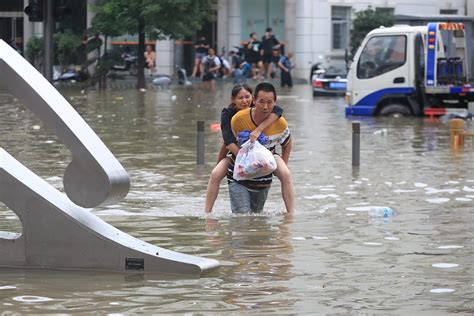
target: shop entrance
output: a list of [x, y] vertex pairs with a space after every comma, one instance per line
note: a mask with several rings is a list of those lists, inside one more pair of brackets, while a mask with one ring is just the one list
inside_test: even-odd
[[15, 45], [17, 46], [13, 48], [18, 48], [22, 52], [24, 51], [23, 34], [23, 18], [15, 17], [0, 17], [0, 38], [6, 42], [13, 46]]

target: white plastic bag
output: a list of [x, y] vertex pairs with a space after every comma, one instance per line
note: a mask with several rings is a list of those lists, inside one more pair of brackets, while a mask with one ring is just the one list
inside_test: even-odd
[[253, 142], [249, 140], [243, 144], [236, 158], [234, 166], [233, 178], [238, 181], [252, 179], [264, 176], [269, 174], [276, 170], [277, 166], [276, 161], [272, 153], [257, 141]]

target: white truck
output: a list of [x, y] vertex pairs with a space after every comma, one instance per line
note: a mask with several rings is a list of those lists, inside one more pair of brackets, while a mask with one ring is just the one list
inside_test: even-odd
[[470, 108], [474, 108], [474, 85], [469, 83], [471, 78], [468, 52], [467, 47], [472, 47], [472, 38], [466, 38], [464, 23], [429, 23], [425, 26], [396, 25], [388, 28], [381, 27], [370, 32], [363, 41], [355, 55], [348, 74], [346, 98], [346, 115], [369, 115], [402, 116], [441, 115], [451, 112], [466, 112]]

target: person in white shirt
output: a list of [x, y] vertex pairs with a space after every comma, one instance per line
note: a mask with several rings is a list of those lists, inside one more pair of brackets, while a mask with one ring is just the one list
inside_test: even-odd
[[214, 91], [215, 85], [215, 79], [218, 73], [221, 66], [221, 63], [219, 59], [215, 54], [215, 50], [212, 48], [208, 48], [208, 55], [203, 58], [201, 67], [202, 67], [201, 73], [203, 73], [202, 79], [204, 86], [210, 88]]

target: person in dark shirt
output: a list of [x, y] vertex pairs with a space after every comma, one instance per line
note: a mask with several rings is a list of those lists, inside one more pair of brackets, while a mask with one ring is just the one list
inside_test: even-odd
[[[205, 57], [210, 46], [206, 40], [206, 39], [203, 35], [195, 44], [195, 57], [194, 66], [192, 74], [192, 77], [196, 77], [202, 61], [203, 57]], [[203, 75], [201, 72], [201, 76]]]
[[281, 87], [283, 87], [286, 85], [291, 88], [293, 85], [291, 73], [291, 70], [293, 67], [290, 60], [292, 58], [292, 54], [291, 52], [286, 55], [281, 56], [278, 62], [278, 66], [281, 70]]
[[[231, 129], [231, 118], [239, 111], [254, 105], [253, 104], [252, 90], [247, 84], [243, 83], [234, 86], [232, 90], [231, 99], [231, 103], [228, 107], [223, 109], [221, 115], [221, 130], [224, 142], [220, 149], [218, 156], [217, 163], [211, 173], [206, 192], [205, 212], [210, 214], [218, 195], [220, 182], [227, 175], [230, 158], [226, 155], [230, 153], [236, 156], [240, 149], [236, 138]], [[284, 162], [281, 158], [277, 160], [277, 169], [274, 173], [280, 179], [282, 188], [283, 195], [288, 212], [292, 212], [294, 207], [294, 195], [292, 186], [291, 173]], [[280, 106], [275, 106], [270, 117], [264, 121], [254, 130], [250, 133], [250, 140], [254, 141], [258, 139], [263, 130], [275, 122], [281, 117], [283, 110]]]
[[263, 76], [263, 64], [261, 60], [260, 49], [261, 42], [258, 40], [257, 33], [251, 32], [249, 41], [243, 43], [245, 54], [245, 60], [251, 65], [252, 69], [252, 75], [254, 79], [257, 79], [257, 69], [258, 71], [258, 80], [261, 80]]
[[272, 28], [268, 27], [266, 30], [265, 36], [262, 37], [260, 48], [260, 54], [261, 54], [264, 67], [265, 74], [267, 79], [270, 79], [272, 70], [273, 54], [273, 50], [281, 48], [281, 44], [272, 33]]

